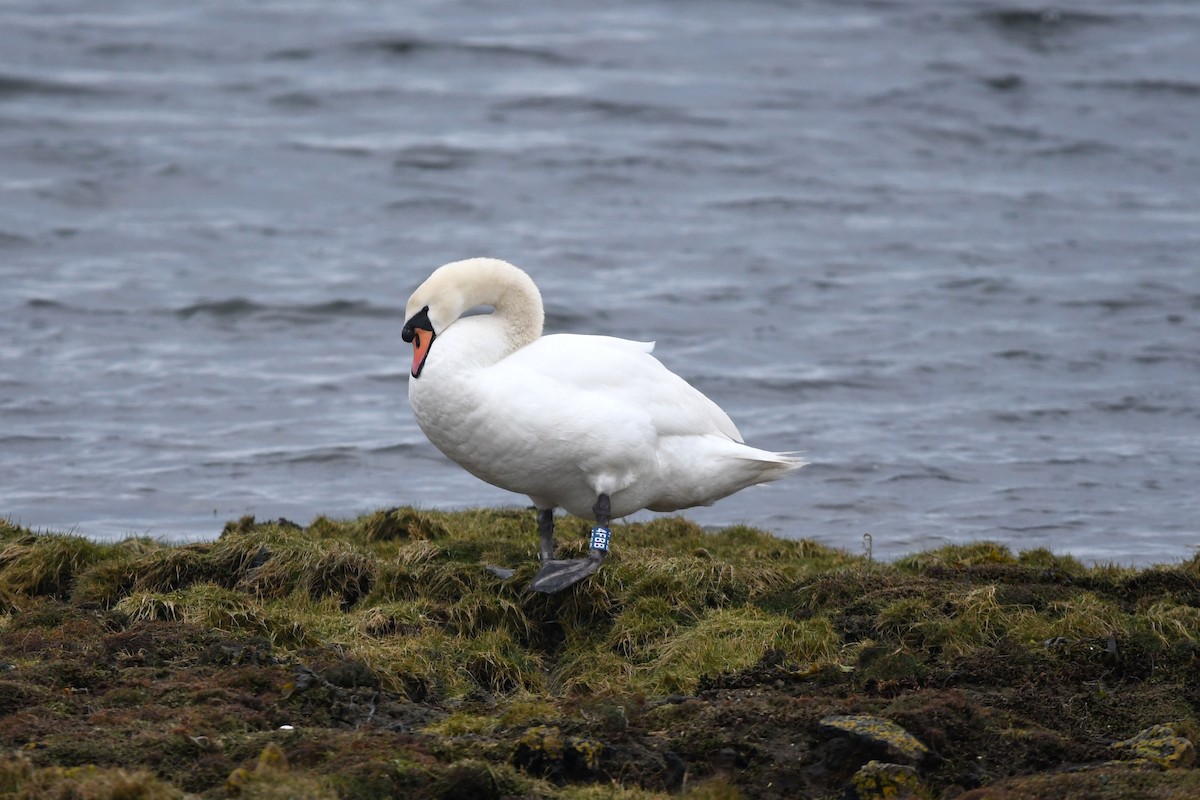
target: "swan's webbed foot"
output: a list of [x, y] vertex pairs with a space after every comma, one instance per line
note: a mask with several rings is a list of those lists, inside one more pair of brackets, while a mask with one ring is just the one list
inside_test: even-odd
[[610, 502], [608, 495], [600, 494], [593, 509], [597, 524], [592, 531], [588, 556], [580, 559], [553, 560], [553, 529], [552, 510], [539, 512], [539, 533], [541, 537], [541, 555], [542, 566], [530, 585], [529, 590], [548, 594], [556, 593], [577, 583], [598, 571], [607, 556], [609, 538]]
[[576, 559], [552, 560], [544, 562], [541, 568], [529, 586], [530, 590], [547, 594], [557, 593], [581, 581], [598, 571], [604, 560], [605, 554], [601, 551], [591, 551], [587, 557]]

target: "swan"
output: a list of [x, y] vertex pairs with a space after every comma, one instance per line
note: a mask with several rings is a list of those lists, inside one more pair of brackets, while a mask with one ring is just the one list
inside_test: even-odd
[[[496, 258], [471, 258], [439, 267], [415, 290], [407, 302], [402, 339], [413, 346], [409, 399], [418, 427], [443, 454], [483, 481], [530, 498], [537, 511], [541, 567], [529, 589], [547, 593], [559, 591], [598, 571], [609, 549], [610, 521], [643, 509], [671, 511], [712, 503], [746, 487], [777, 479], [805, 464], [791, 455], [748, 447], [725, 411], [651, 355], [653, 344], [600, 335], [542, 334], [544, 310], [541, 294], [527, 272]], [[555, 560], [553, 509], [595, 521], [586, 559]], [[491, 314], [462, 315], [480, 306], [491, 306]]]

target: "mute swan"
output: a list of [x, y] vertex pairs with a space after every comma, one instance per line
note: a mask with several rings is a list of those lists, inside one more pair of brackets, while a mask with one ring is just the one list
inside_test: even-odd
[[[442, 265], [409, 297], [402, 337], [414, 347], [408, 398], [420, 428], [440, 451], [474, 475], [498, 487], [529, 496], [537, 510], [542, 567], [529, 588], [548, 593], [558, 591], [596, 572], [608, 551], [610, 521], [644, 508], [667, 512], [710, 503], [752, 485], [775, 480], [805, 463], [791, 456], [748, 447], [726, 412], [650, 355], [653, 345], [606, 336], [563, 334], [541, 336], [545, 312], [540, 293], [527, 273], [500, 259], [474, 258]], [[596, 520], [586, 559], [554, 560], [553, 509]], [[492, 306], [491, 314], [461, 316], [476, 306]]]

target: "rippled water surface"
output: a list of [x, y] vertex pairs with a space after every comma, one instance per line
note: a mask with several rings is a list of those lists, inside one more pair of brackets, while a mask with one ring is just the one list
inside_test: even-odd
[[686, 513], [705, 524], [744, 522], [853, 549], [871, 531], [877, 555], [981, 538], [1137, 564], [1190, 557], [1200, 537], [1200, 4], [1159, 0], [1031, 6], [1003, 2], [591, 3], [156, 2], [17, 0], [0, 5], [0, 513], [24, 524], [96, 535], [215, 536], [226, 518], [344, 516], [395, 504], [449, 507], [526, 502], [480, 483], [442, 458], [416, 428], [406, 401], [408, 351], [399, 336], [406, 296], [438, 264], [473, 255], [499, 255], [530, 270], [546, 296], [549, 329], [656, 339], [660, 358], [727, 408], [751, 444], [805, 453], [812, 465], [784, 482]]

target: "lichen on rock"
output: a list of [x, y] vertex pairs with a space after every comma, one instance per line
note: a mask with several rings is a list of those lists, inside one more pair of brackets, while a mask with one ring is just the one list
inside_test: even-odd
[[932, 795], [923, 783], [914, 767], [872, 760], [858, 770], [851, 780], [851, 788], [858, 800], [883, 800], [884, 798], [898, 800], [926, 800]]
[[1143, 730], [1128, 739], [1115, 743], [1111, 747], [1120, 752], [1124, 760], [1142, 761], [1155, 764], [1165, 769], [1188, 768], [1196, 763], [1196, 753], [1194, 745], [1188, 738], [1179, 735], [1171, 725], [1157, 724]]
[[930, 754], [929, 748], [896, 723], [881, 718], [863, 714], [827, 716], [821, 720], [820, 727], [826, 730], [846, 734], [852, 739], [860, 743], [877, 746], [886, 750], [893, 758], [906, 764], [914, 765], [920, 763]]

